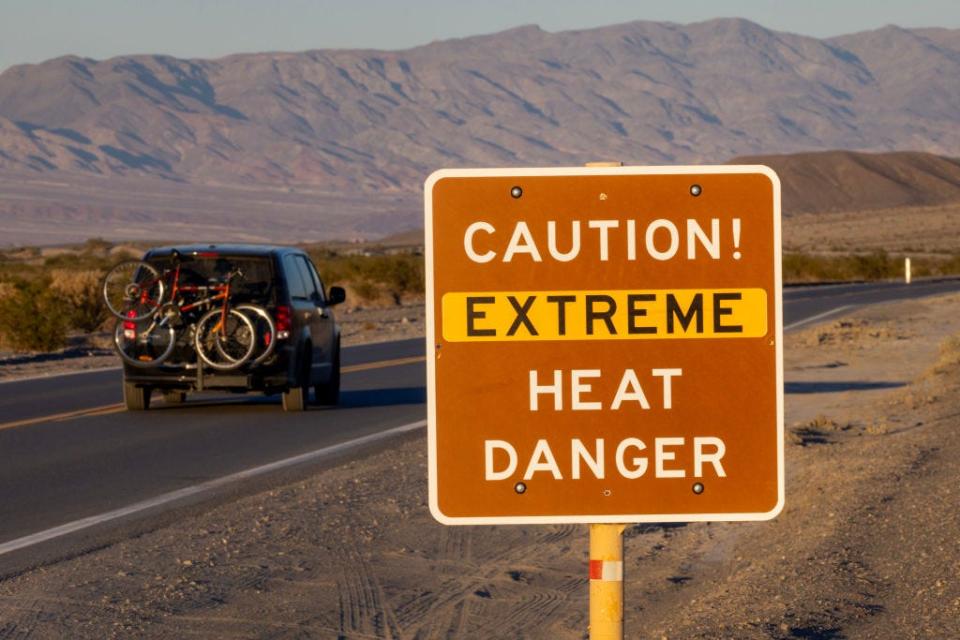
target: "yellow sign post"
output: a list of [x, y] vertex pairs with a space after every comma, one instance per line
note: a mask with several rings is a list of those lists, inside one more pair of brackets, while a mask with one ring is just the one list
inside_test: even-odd
[[590, 609], [589, 613], [590, 625], [589, 632], [591, 640], [619, 640], [623, 638], [623, 538], [624, 524], [590, 524], [590, 562], [589, 571], [590, 583], [589, 603]]

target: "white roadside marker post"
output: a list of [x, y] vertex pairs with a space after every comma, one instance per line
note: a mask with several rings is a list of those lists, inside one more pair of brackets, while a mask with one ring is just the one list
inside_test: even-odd
[[911, 260], [908, 256], [904, 260], [904, 267], [905, 283], [910, 284], [912, 279], [911, 266]]

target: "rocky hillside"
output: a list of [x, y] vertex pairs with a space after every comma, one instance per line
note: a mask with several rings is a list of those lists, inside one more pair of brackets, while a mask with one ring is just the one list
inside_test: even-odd
[[872, 154], [842, 151], [782, 155], [748, 156], [732, 159], [731, 163], [764, 164], [773, 168], [781, 178], [784, 212], [788, 215], [799, 213], [845, 212], [906, 207], [923, 207], [960, 203], [960, 160], [923, 153], [903, 152]]
[[10, 68], [0, 76], [0, 173], [43, 177], [150, 176], [197, 184], [300, 186], [337, 193], [416, 192], [425, 176], [436, 167], [576, 164], [603, 156], [638, 163], [723, 162], [736, 155], [843, 148], [873, 151], [907, 149], [954, 155], [960, 144], [960, 30], [888, 28], [824, 40], [773, 31], [744, 20], [724, 19], [688, 25], [636, 22], [589, 30], [549, 33], [532, 25], [486, 36], [438, 42], [405, 51], [339, 50], [234, 55], [216, 60], [186, 60], [163, 56], [129, 56], [100, 61], [70, 57]]

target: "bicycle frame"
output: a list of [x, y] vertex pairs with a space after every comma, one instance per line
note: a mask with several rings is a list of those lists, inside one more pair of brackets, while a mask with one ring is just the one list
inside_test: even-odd
[[[178, 259], [174, 268], [163, 270], [157, 278], [146, 281], [140, 302], [144, 304], [155, 302], [146, 297], [148, 292], [156, 282], [165, 280], [169, 282], [169, 304], [173, 305], [179, 313], [190, 312], [223, 301], [220, 320], [213, 330], [222, 333], [226, 325], [226, 321], [230, 308], [229, 302], [232, 279], [239, 275], [239, 271], [229, 273], [225, 283], [220, 284], [196, 285], [186, 285], [180, 283], [182, 264]], [[178, 294], [185, 293], [196, 295], [205, 294], [211, 291], [216, 292], [209, 296], [183, 304], [177, 302]], [[140, 331], [144, 334], [149, 334], [164, 318], [160, 316], [154, 316], [152, 321], [146, 329]], [[125, 328], [133, 330], [136, 323], [128, 320]], [[159, 310], [163, 305], [157, 305]]]
[[209, 289], [220, 290], [215, 295], [187, 304], [178, 307], [181, 312], [187, 312], [222, 300], [221, 313], [220, 320], [214, 328], [214, 330], [222, 333], [225, 326], [230, 307], [229, 302], [231, 286], [229, 280], [224, 285], [212, 285], [207, 287], [199, 286], [183, 287], [178, 290], [185, 291], [199, 291], [205, 289]]
[[179, 281], [181, 264], [178, 262], [175, 268], [171, 290], [171, 300], [175, 305], [178, 292], [198, 293], [212, 290], [217, 292], [215, 295], [195, 301], [191, 303], [177, 306], [180, 312], [187, 312], [219, 301], [223, 301], [220, 320], [214, 328], [215, 331], [222, 332], [226, 324], [226, 319], [229, 312], [229, 303], [232, 279], [239, 274], [239, 270], [229, 273], [224, 284], [204, 285], [180, 285]]

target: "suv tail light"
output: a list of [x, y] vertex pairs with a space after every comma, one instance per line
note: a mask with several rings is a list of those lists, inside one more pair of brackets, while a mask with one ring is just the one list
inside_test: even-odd
[[280, 305], [276, 307], [275, 314], [275, 320], [277, 336], [277, 339], [285, 339], [289, 337], [292, 326], [292, 311], [291, 307], [284, 305]]
[[[132, 340], [136, 339], [136, 323], [130, 319], [123, 322], [124, 338], [128, 340]], [[127, 318], [136, 318], [136, 312], [134, 309], [127, 312]]]

